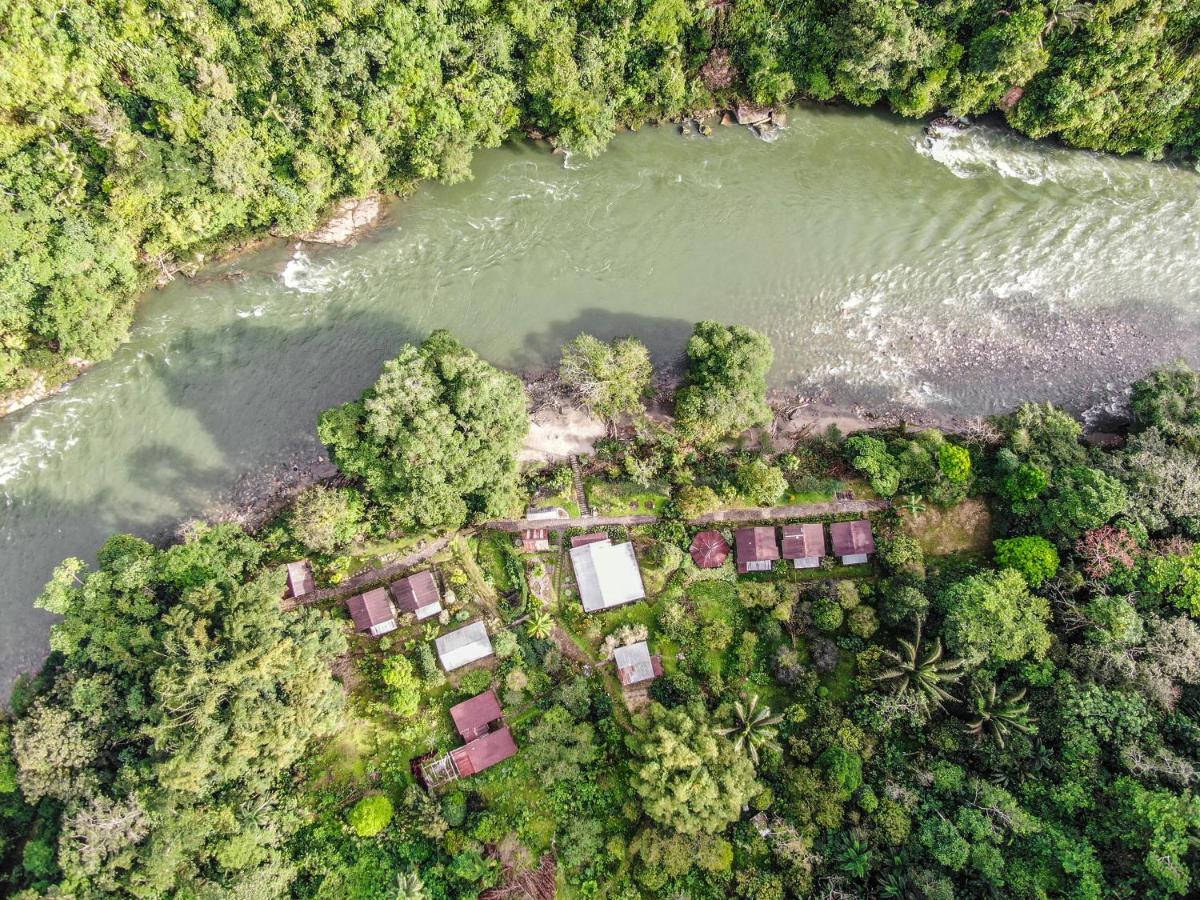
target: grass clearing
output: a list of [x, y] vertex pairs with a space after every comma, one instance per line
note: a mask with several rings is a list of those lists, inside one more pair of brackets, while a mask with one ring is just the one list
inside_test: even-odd
[[917, 539], [926, 554], [932, 556], [944, 556], [960, 553], [986, 553], [990, 551], [992, 540], [992, 527], [991, 514], [986, 502], [981, 498], [969, 498], [961, 503], [946, 509], [931, 506], [915, 514], [908, 510], [901, 510], [901, 517], [907, 531]]
[[668, 500], [667, 486], [658, 484], [646, 489], [629, 481], [613, 481], [593, 476], [585, 479], [585, 488], [589, 504], [595, 514], [605, 516], [635, 515], [642, 514], [659, 514]]

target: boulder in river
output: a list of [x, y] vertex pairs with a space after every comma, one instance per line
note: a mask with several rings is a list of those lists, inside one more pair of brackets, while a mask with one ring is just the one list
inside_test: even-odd
[[323, 225], [312, 231], [301, 235], [301, 240], [314, 243], [345, 245], [353, 242], [361, 233], [375, 224], [382, 214], [382, 206], [378, 197], [370, 196], [362, 199], [348, 199], [340, 201], [335, 208], [333, 214]]
[[741, 125], [752, 126], [761, 124], [770, 120], [772, 113], [771, 108], [752, 104], [739, 104], [734, 111], [737, 123]]

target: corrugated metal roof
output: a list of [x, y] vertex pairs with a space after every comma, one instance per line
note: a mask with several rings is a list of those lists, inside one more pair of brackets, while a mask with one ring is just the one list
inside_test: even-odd
[[435, 642], [438, 654], [444, 668], [448, 671], [454, 670], [477, 660], [492, 655], [493, 651], [486, 627], [482, 621], [477, 621], [454, 631], [438, 637]]
[[730, 550], [729, 544], [718, 531], [709, 530], [700, 532], [695, 537], [690, 548], [690, 553], [696, 565], [702, 568], [717, 568], [724, 564], [728, 558]]
[[834, 554], [839, 557], [861, 555], [874, 553], [876, 548], [871, 526], [869, 520], [858, 520], [850, 522], [840, 522], [834, 523], [829, 527]]
[[450, 751], [461, 777], [468, 777], [484, 770], [515, 755], [518, 750], [509, 728], [505, 726], [468, 743], [464, 746]]
[[615, 546], [605, 537], [601, 540], [573, 547], [570, 553], [583, 606], [589, 612], [606, 609], [644, 598], [646, 594], [632, 544], [627, 542]]
[[449, 711], [457, 729], [464, 739], [469, 741], [487, 732], [490, 723], [500, 718], [502, 714], [501, 708], [493, 688], [452, 707]]
[[440, 612], [442, 608], [440, 604], [440, 594], [433, 571], [428, 570], [408, 576], [390, 585], [390, 591], [398, 608], [402, 610], [415, 613], [419, 619], [425, 619]]
[[311, 565], [307, 559], [287, 563], [287, 570], [288, 596], [295, 597], [300, 597], [315, 590], [315, 582], [312, 571]]
[[648, 647], [647, 642], [643, 641], [630, 645], [616, 648], [613, 655], [619, 679], [623, 685], [630, 685], [653, 679], [656, 673]]
[[346, 602], [357, 631], [366, 632], [377, 626], [394, 619], [395, 614], [387, 594], [382, 588], [378, 588], [350, 597]]
[[782, 555], [784, 559], [801, 559], [825, 556], [827, 552], [824, 528], [820, 523], [806, 523], [802, 524], [782, 526]]
[[758, 526], [737, 529], [735, 537], [737, 557], [739, 562], [762, 561], [778, 560], [780, 556], [775, 527]]

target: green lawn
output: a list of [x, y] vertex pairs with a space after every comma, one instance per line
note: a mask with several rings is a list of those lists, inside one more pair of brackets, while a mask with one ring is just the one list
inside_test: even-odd
[[585, 482], [585, 488], [590, 506], [596, 515], [613, 516], [643, 514], [658, 514], [666, 503], [668, 498], [666, 485], [656, 485], [647, 489], [628, 481], [612, 481], [597, 477], [588, 477]]

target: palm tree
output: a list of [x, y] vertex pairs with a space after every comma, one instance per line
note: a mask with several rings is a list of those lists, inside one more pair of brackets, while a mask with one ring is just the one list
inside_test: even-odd
[[548, 639], [552, 633], [554, 628], [554, 622], [551, 616], [544, 611], [540, 610], [531, 614], [526, 626], [528, 634], [532, 637], [538, 639]]
[[734, 701], [734, 707], [736, 724], [730, 727], [714, 729], [716, 733], [725, 736], [734, 735], [734, 749], [741, 752], [744, 748], [753, 763], [757, 766], [759, 758], [759, 748], [775, 744], [776, 726], [782, 720], [782, 716], [772, 716], [769, 706], [758, 707], [759, 695], [753, 695], [747, 705], [743, 705], [740, 699]]
[[394, 900], [430, 900], [430, 893], [417, 873], [413, 873], [397, 874], [397, 886]]
[[1094, 7], [1072, 0], [1049, 0], [1047, 7], [1048, 19], [1042, 33], [1044, 37], [1049, 35], [1058, 28], [1063, 28], [1068, 34], [1073, 33], [1080, 24], [1091, 20], [1094, 13]]
[[951, 658], [944, 659], [941, 638], [936, 639], [932, 649], [927, 652], [921, 646], [923, 622], [918, 618], [913, 641], [899, 639], [900, 651], [884, 651], [895, 665], [877, 676], [877, 680], [890, 682], [898, 693], [904, 693], [911, 688], [920, 692], [940, 707], [947, 701], [953, 702], [955, 698], [942, 686], [954, 683], [962, 677], [963, 660]]
[[903, 498], [904, 502], [900, 504], [900, 508], [908, 512], [910, 515], [915, 516], [925, 511], [927, 507], [918, 494], [908, 494]]
[[985, 694], [976, 689], [975, 694], [975, 709], [976, 717], [967, 723], [966, 732], [978, 738], [989, 736], [995, 739], [998, 746], [1003, 749], [1010, 729], [1022, 733], [1029, 733], [1033, 728], [1034, 719], [1029, 714], [1029, 702], [1024, 700], [1027, 689], [1023, 688], [1006, 697], [999, 695], [993, 682]]

